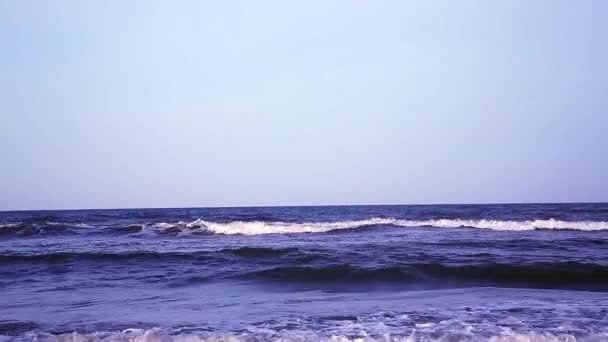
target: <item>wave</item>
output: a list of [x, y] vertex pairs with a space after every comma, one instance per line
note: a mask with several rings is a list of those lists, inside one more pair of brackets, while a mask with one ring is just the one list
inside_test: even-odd
[[561, 230], [598, 231], [608, 230], [608, 221], [568, 221], [553, 219], [521, 220], [455, 219], [443, 219], [413, 220], [390, 218], [371, 218], [363, 220], [337, 221], [331, 222], [293, 222], [271, 221], [244, 221], [216, 222], [199, 219], [190, 222], [180, 221], [172, 223], [166, 222], [151, 222], [105, 225], [95, 225], [84, 223], [70, 223], [49, 221], [6, 223], [0, 224], [0, 236], [68, 235], [73, 234], [108, 234], [131, 235], [135, 234], [144, 235], [149, 234], [185, 236], [192, 235], [210, 235], [214, 234], [231, 235], [297, 234], [306, 233], [321, 233], [345, 231], [357, 229], [385, 226], [413, 228], [417, 227], [440, 228], [471, 228], [501, 231]]
[[517, 262], [488, 253], [470, 254], [468, 259], [425, 257], [391, 254], [384, 261], [357, 255], [347, 257], [329, 254], [322, 250], [304, 250], [296, 248], [239, 247], [204, 251], [178, 252], [136, 251], [110, 253], [101, 251], [79, 252], [56, 252], [41, 254], [28, 254], [8, 253], [0, 254], [0, 265], [41, 265], [45, 266], [63, 264], [81, 265], [88, 270], [92, 262], [101, 268], [126, 262], [141, 270], [143, 276], [149, 273], [150, 265], [156, 269], [189, 270], [178, 274], [182, 285], [199, 282], [201, 276], [206, 280], [231, 280], [266, 283], [345, 285], [388, 284], [406, 287], [423, 288], [446, 288], [480, 286], [561, 289], [577, 289], [599, 291], [608, 291], [608, 264], [602, 261], [596, 263], [571, 261], [525, 261]]
[[552, 219], [515, 221], [516, 220], [488, 220], [484, 219], [478, 220], [452, 219], [409, 220], [390, 218], [372, 218], [364, 220], [329, 222], [306, 222], [302, 223], [253, 221], [236, 221], [224, 223], [206, 221], [199, 219], [189, 223], [179, 222], [174, 224], [166, 223], [154, 224], [148, 227], [160, 233], [172, 232], [202, 234], [206, 233], [232, 235], [292, 234], [303, 233], [321, 233], [374, 226], [424, 227], [445, 228], [472, 228], [502, 231], [556, 230], [570, 230], [595, 231], [608, 230], [608, 221], [565, 221]]
[[283, 256], [287, 254], [300, 251], [296, 248], [279, 248], [257, 247], [242, 247], [240, 248], [221, 249], [221, 252], [226, 253], [237, 255], [237, 256], [247, 258], [257, 258], [274, 257]]
[[71, 223], [50, 221], [46, 221], [23, 222], [7, 223], [0, 224], [0, 236], [24, 236], [47, 235], [58, 235], [75, 234], [83, 230], [93, 228], [93, 226], [83, 223]]
[[575, 213], [597, 214], [603, 214], [608, 213], [608, 207], [604, 206], [604, 207], [595, 208], [591, 207], [576, 207], [567, 209], [568, 212]]
[[117, 261], [139, 259], [161, 260], [168, 257], [172, 259], [195, 259], [209, 254], [205, 252], [191, 253], [169, 253], [149, 252], [143, 251], [141, 252], [111, 253], [95, 252], [62, 252], [39, 254], [0, 254], [0, 264], [7, 263], [60, 263], [74, 261]]
[[28, 254], [10, 253], [0, 254], [0, 264], [27, 263], [60, 263], [74, 261], [114, 261], [137, 260], [144, 261], [148, 260], [156, 262], [162, 261], [181, 260], [215, 260], [226, 257], [235, 256], [241, 258], [268, 258], [282, 256], [292, 253], [297, 254], [301, 252], [296, 248], [243, 247], [238, 248], [227, 248], [218, 250], [206, 251], [184, 252], [165, 252], [143, 251], [119, 252], [115, 253], [97, 252], [55, 252], [40, 254]]
[[245, 277], [259, 280], [301, 283], [384, 283], [389, 282], [407, 285], [435, 285], [439, 287], [470, 286], [529, 287], [534, 288], [561, 289], [608, 290], [608, 266], [596, 264], [573, 262], [546, 262], [544, 263], [510, 264], [486, 263], [463, 265], [453, 265], [437, 263], [423, 263], [382, 267], [368, 267], [345, 264], [329, 265], [320, 267], [302, 266], [281, 266], [248, 273]]

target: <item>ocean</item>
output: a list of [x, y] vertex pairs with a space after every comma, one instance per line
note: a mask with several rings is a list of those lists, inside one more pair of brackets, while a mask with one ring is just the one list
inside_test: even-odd
[[608, 204], [516, 204], [512, 205], [424, 205], [147, 209], [0, 212], [0, 341], [405, 341], [608, 341]]

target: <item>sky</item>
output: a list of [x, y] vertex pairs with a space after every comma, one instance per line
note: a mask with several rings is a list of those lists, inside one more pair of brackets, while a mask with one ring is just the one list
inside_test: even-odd
[[608, 201], [608, 2], [602, 0], [392, 1], [231, 1], [177, 0], [79, 1], [0, 0], [0, 210], [25, 209], [174, 207], [288, 205], [544, 202], [581, 202]]

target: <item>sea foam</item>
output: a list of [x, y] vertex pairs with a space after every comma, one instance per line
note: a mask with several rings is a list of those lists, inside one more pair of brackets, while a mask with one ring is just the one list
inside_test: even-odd
[[551, 230], [570, 230], [593, 231], [608, 230], [608, 221], [565, 221], [552, 219], [538, 220], [487, 220], [447, 219], [409, 220], [390, 218], [372, 218], [363, 220], [328, 222], [309, 222], [293, 223], [276, 221], [272, 222], [260, 221], [236, 221], [221, 223], [198, 219], [188, 223], [184, 222], [172, 223], [156, 223], [149, 227], [158, 232], [168, 231], [172, 232], [176, 230], [186, 234], [191, 233], [207, 233], [233, 235], [233, 234], [248, 235], [275, 234], [320, 233], [374, 226], [387, 225], [401, 227], [470, 228], [484, 229], [500, 231], [526, 231], [542, 229]]
[[[77, 332], [61, 334], [35, 333], [24, 334], [17, 340], [24, 341], [73, 342], [113, 341], [152, 342], [241, 342], [268, 341], [289, 342], [293, 341], [302, 342], [402, 342], [462, 341], [515, 342], [577, 342], [577, 337], [567, 334], [535, 333], [536, 332], [523, 333], [506, 332], [500, 335], [489, 336], [477, 336], [469, 332], [449, 333], [439, 334], [435, 337], [424, 334], [418, 334], [415, 329], [410, 335], [398, 335], [384, 334], [377, 336], [366, 336], [332, 335], [326, 336], [311, 331], [277, 332], [269, 330], [262, 334], [252, 334], [248, 333], [238, 334], [212, 335], [207, 336], [194, 334], [168, 334], [159, 329], [128, 329], [121, 332], [96, 332], [88, 334], [81, 334]], [[582, 337], [581, 341], [604, 341], [608, 338], [606, 334], [599, 333], [594, 335]], [[0, 336], [0, 340], [11, 340], [10, 336]]]

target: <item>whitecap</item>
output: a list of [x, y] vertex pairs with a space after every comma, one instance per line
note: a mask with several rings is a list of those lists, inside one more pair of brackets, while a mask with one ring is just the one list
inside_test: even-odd
[[471, 228], [501, 231], [526, 231], [542, 229], [555, 230], [570, 230], [593, 231], [608, 230], [608, 221], [565, 221], [553, 219], [535, 220], [495, 220], [445, 219], [409, 220], [390, 218], [372, 218], [370, 219], [362, 220], [327, 222], [304, 222], [298, 223], [275, 221], [271, 222], [261, 221], [247, 221], [215, 222], [198, 219], [188, 223], [184, 222], [170, 223], [163, 222], [152, 225], [153, 229], [159, 232], [171, 232], [178, 231], [185, 234], [206, 232], [216, 234], [235, 235], [233, 234], [248, 235], [279, 234], [318, 233], [359, 228], [368, 226], [387, 225], [402, 227], [464, 228]]

